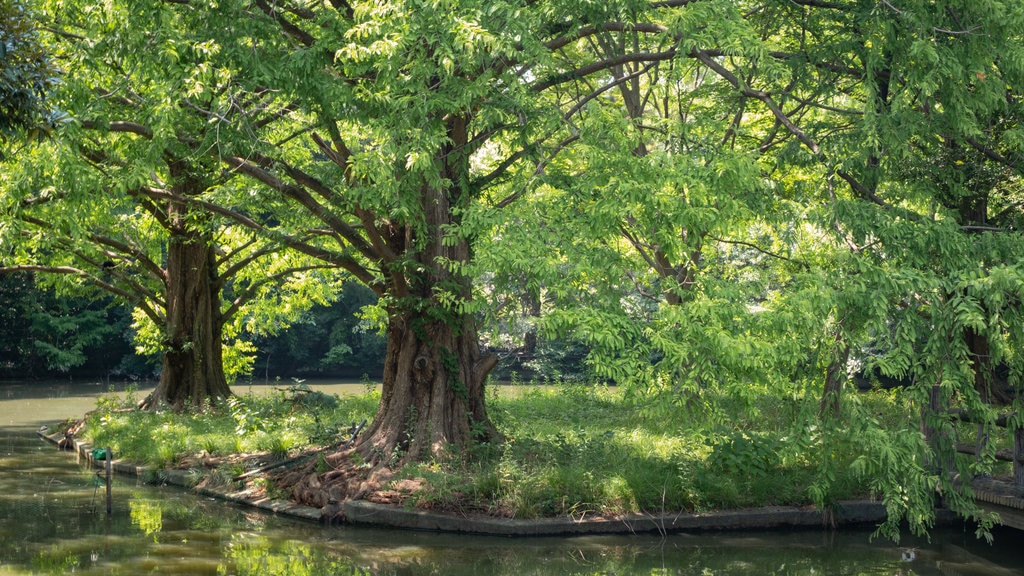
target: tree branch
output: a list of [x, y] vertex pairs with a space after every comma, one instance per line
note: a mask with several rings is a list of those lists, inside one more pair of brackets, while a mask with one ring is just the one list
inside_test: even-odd
[[797, 265], [805, 270], [810, 270], [810, 265], [806, 262], [782, 255], [763, 248], [751, 242], [736, 240], [728, 240], [711, 236], [707, 236], [712, 240], [722, 243], [727, 244], [744, 246], [753, 249], [758, 252], [773, 258], [789, 262]]
[[81, 124], [83, 128], [97, 130], [105, 130], [109, 132], [132, 133], [143, 137], [149, 140], [153, 139], [153, 132], [146, 126], [139, 123], [127, 121], [113, 121], [106, 124], [89, 120], [82, 120]]
[[275, 282], [295, 273], [318, 269], [334, 269], [334, 264], [323, 264], [289, 268], [274, 274], [264, 276], [259, 280], [248, 285], [245, 290], [236, 296], [228, 307], [221, 313], [222, 319], [226, 321], [239, 311], [242, 306], [254, 298], [260, 288], [268, 284]]
[[269, 239], [307, 255], [332, 264], [344, 269], [372, 289], [378, 294], [382, 294], [382, 287], [377, 276], [369, 269], [362, 265], [350, 255], [337, 253], [308, 243], [292, 235], [268, 228], [250, 217], [220, 205], [195, 198], [178, 196], [164, 190], [154, 189], [148, 189], [146, 193], [152, 197], [165, 199], [187, 205], [194, 205], [227, 218], [245, 227], [258, 232]]
[[[36, 273], [73, 275], [81, 278], [101, 289], [114, 295], [122, 297], [128, 302], [136, 305], [140, 305], [138, 297], [118, 287], [106, 282], [84, 270], [71, 266], [20, 265], [0, 267], [0, 274], [5, 274], [29, 272]], [[159, 322], [159, 316], [151, 316], [149, 307], [141, 306], [153, 320]]]
[[731, 84], [745, 96], [756, 98], [766, 105], [776, 118], [780, 122], [795, 136], [816, 155], [820, 152], [819, 145], [797, 126], [789, 116], [785, 114], [769, 93], [752, 89], [744, 83], [734, 74], [718, 62], [705, 51], [695, 50], [693, 55], [721, 77]]
[[653, 62], [669, 60], [675, 57], [677, 53], [675, 48], [660, 52], [644, 52], [621, 54], [583, 66], [574, 70], [562, 73], [543, 81], [534, 84], [529, 88], [537, 93], [563, 83], [584, 77], [597, 72], [628, 63], [639, 62]]
[[285, 171], [301, 185], [290, 184], [269, 173], [263, 166], [241, 157], [223, 157], [224, 162], [236, 170], [252, 177], [300, 204], [319, 220], [336, 232], [361, 254], [370, 259], [393, 259], [395, 255], [390, 253], [380, 254], [361, 236], [357, 230], [342, 220], [306, 192], [306, 188], [315, 191], [322, 197], [329, 200], [336, 193], [312, 176], [284, 162], [263, 157], [257, 159], [267, 166], [273, 163], [282, 166]]

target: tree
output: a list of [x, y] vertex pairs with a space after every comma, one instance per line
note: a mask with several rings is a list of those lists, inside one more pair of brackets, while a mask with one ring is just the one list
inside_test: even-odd
[[[51, 14], [54, 48], [71, 68], [55, 97], [75, 116], [54, 138], [22, 153], [16, 166], [4, 176], [5, 218], [4, 235], [11, 247], [2, 257], [0, 272], [27, 271], [65, 276], [57, 283], [71, 289], [76, 281], [100, 288], [135, 306], [141, 347], [161, 357], [160, 381], [144, 406], [196, 407], [229, 395], [223, 351], [225, 342], [235, 342], [240, 353], [253, 350], [237, 340], [243, 331], [270, 333], [316, 302], [325, 302], [335, 287], [332, 279], [316, 273], [324, 264], [297, 259], [298, 253], [281, 253], [279, 244], [178, 199], [218, 192], [232, 185], [232, 175], [222, 173], [218, 161], [201, 147], [211, 140], [206, 116], [178, 101], [179, 95], [206, 73], [216, 78], [201, 48], [178, 52], [186, 47], [174, 22], [156, 30], [128, 25], [135, 13], [122, 5], [95, 15], [93, 7], [64, 5]], [[232, 374], [242, 369], [237, 358], [228, 362]], [[146, 49], [154, 46], [160, 47], [155, 59]]]
[[0, 347], [0, 373], [5, 378], [36, 378], [83, 375], [106, 377], [113, 375], [138, 375], [131, 372], [133, 356], [129, 338], [130, 311], [111, 305], [111, 299], [57, 297], [53, 292], [37, 288], [31, 274], [0, 274]]
[[[815, 0], [620, 0], [304, 2], [155, 0], [112, 4], [100, 17], [112, 20], [96, 52], [108, 54], [101, 80], [77, 86], [92, 115], [82, 117], [79, 156], [119, 178], [104, 190], [129, 191], [148, 212], [143, 221], [182, 221], [170, 237], [196, 249], [181, 253], [195, 271], [210, 260], [209, 242], [219, 227], [281, 246], [346, 272], [380, 296], [366, 315], [384, 325], [388, 339], [380, 411], [355, 448], [379, 469], [499, 440], [485, 408], [484, 381], [498, 360], [480, 349], [477, 329], [487, 306], [479, 265], [509, 259], [522, 265], [505, 275], [539, 303], [564, 307], [545, 321], [575, 332], [611, 361], [599, 367], [614, 379], [651, 379], [671, 393], [724, 383], [738, 395], [768, 383], [793, 391], [812, 381], [821, 407], [814, 423], [834, 436], [855, 430], [869, 440], [858, 466], [871, 474], [892, 511], [887, 529], [909, 514], [918, 529], [927, 525], [937, 485], [960, 513], [975, 514], [966, 488], [935, 467], [951, 446], [926, 446], [912, 422], [890, 430], [840, 400], [847, 370], [855, 361], [893, 377], [914, 377], [910, 393], [921, 406], [967, 405], [982, 413], [976, 375], [987, 370], [984, 344], [1019, 371], [1020, 245], [1015, 229], [990, 230], [983, 206], [997, 197], [1014, 213], [1024, 78], [1024, 8], [1015, 2], [937, 4], [924, 0], [834, 3]], [[942, 185], [961, 172], [958, 150], [971, 150], [968, 194]], [[926, 408], [928, 427], [949, 429], [947, 416]], [[828, 445], [823, 441], [821, 500], [828, 491]], [[933, 160], [936, 179], [909, 176]], [[126, 149], [105, 150], [119, 134]], [[91, 167], [75, 176], [100, 180]]]
[[46, 132], [61, 114], [50, 110], [45, 100], [48, 92], [57, 81], [57, 72], [39, 39], [33, 13], [28, 2], [13, 1], [0, 4], [0, 142], [6, 143], [14, 134]]
[[[351, 4], [336, 2], [329, 6], [305, 7], [259, 2], [251, 4], [224, 2], [207, 22], [238, 22], [237, 26], [204, 31], [237, 60], [233, 68], [251, 76], [249, 90], [267, 86], [308, 116], [304, 138], [226, 159], [227, 164], [278, 191], [298, 209], [316, 217], [333, 235], [333, 260], [381, 295], [380, 309], [386, 314], [388, 339], [381, 408], [358, 448], [366, 459], [381, 463], [397, 453], [404, 462], [498, 438], [485, 409], [483, 385], [497, 359], [479, 350], [470, 264], [479, 220], [510, 204], [530, 187], [529, 178], [574, 137], [563, 129], [584, 107], [558, 101], [569, 94], [560, 88], [573, 75], [602, 73], [611, 63], [577, 54], [577, 40], [595, 34], [590, 25], [627, 9], [616, 5], [590, 6], [582, 15], [567, 5], [540, 6], [498, 2]], [[559, 62], [553, 55], [563, 51], [581, 59]], [[671, 57], [643, 53], [639, 59]], [[306, 244], [310, 253], [325, 245]], [[574, 100], [593, 100], [600, 92]]]
[[[726, 119], [698, 136], [706, 142], [744, 142], [725, 166], [738, 167], [749, 154], [766, 156], [763, 173], [799, 165], [818, 184], [800, 200], [809, 206], [825, 200], [821, 231], [836, 231], [843, 246], [852, 240], [836, 181], [844, 183], [858, 210], [882, 210], [885, 217], [905, 217], [908, 206], [882, 198], [884, 164], [908, 133], [934, 134], [957, 124], [945, 120], [971, 113], [962, 78], [910, 56], [925, 53], [935, 36], [949, 36], [949, 55], [956, 66], [976, 66], [984, 53], [992, 66], [990, 39], [1016, 36], [991, 14], [975, 15], [989, 34], [956, 34], [961, 13], [923, 5], [896, 9], [818, 3], [648, 2], [644, 3], [487, 3], [370, 4], [337, 2], [319, 7], [221, 3], [212, 21], [239, 22], [234, 27], [201, 32], [217, 40], [250, 90], [269, 86], [301, 112], [299, 136], [224, 160], [228, 165], [274, 189], [334, 234], [333, 260], [378, 292], [388, 318], [389, 346], [381, 411], [359, 449], [376, 460], [397, 450], [410, 458], [494, 436], [483, 404], [482, 381], [495, 361], [479, 353], [470, 275], [478, 235], [550, 176], [552, 166], [582, 142], [650, 157], [652, 148], [636, 121], [651, 118], [638, 102], [642, 90], [656, 91], [655, 62], [696, 62], [692, 77], [714, 75], [707, 88], [730, 96], [724, 110], [699, 101]], [[678, 289], [699, 259], [680, 249], [675, 262], [662, 260], [654, 249], [647, 256], [668, 284], [665, 301], [681, 299]], [[623, 97], [612, 108], [625, 112], [624, 131], [594, 133], [615, 90]], [[947, 104], [942, 115], [913, 105], [915, 85]], [[627, 229], [624, 237], [638, 254], [656, 242]], [[865, 334], [864, 323], [831, 339], [841, 350], [851, 345], [842, 334]], [[949, 97], [936, 93], [935, 72], [951, 84]], [[687, 236], [694, 250], [715, 228]], [[679, 229], [660, 224], [647, 228], [668, 237]], [[694, 181], [707, 184], [713, 172], [697, 172]], [[306, 243], [309, 252], [326, 245]]]
[[[564, 173], [537, 206], [565, 198], [571, 206], [520, 235], [506, 225], [499, 232], [524, 241], [530, 237], [556, 238], [556, 249], [503, 249], [509, 259], [528, 264], [531, 254], [552, 254], [558, 263], [546, 276], [551, 294], [584, 293], [596, 311], [584, 311], [573, 301], [548, 323], [576, 330], [597, 345], [596, 363], [619, 379], [632, 373], [654, 384], [667, 373], [650, 372], [650, 359], [667, 367], [670, 387], [694, 376], [718, 376], [729, 365], [727, 381], [767, 384], [803, 365], [797, 385], [811, 369], [821, 393], [820, 417], [847, 426], [852, 417], [876, 443], [868, 444], [864, 461], [883, 494], [895, 494], [911, 485], [908, 500], [890, 499], [889, 535], [909, 508], [917, 531], [928, 523], [936, 486], [953, 508], [965, 515], [977, 514], [968, 489], [935, 463], [952, 461], [950, 406], [993, 417], [985, 403], [993, 361], [1013, 359], [1017, 335], [1019, 243], [1016, 229], [991, 225], [993, 214], [1012, 221], [1018, 211], [1013, 201], [999, 200], [1000, 211], [986, 215], [989, 197], [1011, 197], [1019, 187], [1019, 151], [1022, 11], [1017, 3], [945, 5], [912, 1], [896, 3], [754, 2], [692, 2], [673, 10], [671, 31], [684, 47], [672, 63], [691, 61], [690, 72], [660, 79], [655, 66], [609, 69], [620, 82], [619, 100], [588, 117], [596, 122], [580, 132], [580, 143], [548, 166], [547, 174]], [[904, 429], [911, 441], [901, 443], [839, 401], [851, 362], [917, 383], [911, 389], [936, 442], [923, 447], [912, 422]], [[743, 157], [761, 172], [715, 189], [716, 176], [739, 171]], [[651, 159], [684, 147], [679, 164], [645, 173]], [[718, 285], [714, 278], [742, 270], [756, 279], [747, 292], [737, 280]], [[606, 52], [623, 36], [597, 35], [592, 44]], [[679, 315], [680, 303], [704, 296], [699, 306]], [[631, 270], [628, 279], [600, 274], [606, 269]], [[551, 220], [571, 223], [568, 231], [549, 229]], [[663, 186], [674, 179], [687, 194]], [[692, 201], [709, 188], [703, 207]], [[693, 371], [695, 359], [711, 369]], [[755, 367], [758, 373], [744, 376], [743, 367]], [[757, 264], [737, 269], [744, 258]], [[645, 298], [658, 308], [637, 306]]]

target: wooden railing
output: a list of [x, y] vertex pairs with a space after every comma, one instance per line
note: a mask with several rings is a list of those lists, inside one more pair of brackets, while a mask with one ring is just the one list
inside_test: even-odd
[[[995, 460], [1013, 462], [1013, 483], [1019, 489], [1024, 490], [1024, 427], [1016, 427], [1011, 432], [1014, 438], [1013, 449], [1000, 449], [995, 452]], [[957, 451], [961, 453], [977, 455], [985, 449], [988, 438], [980, 435], [975, 445], [971, 445], [963, 443], [958, 444]], [[1013, 413], [998, 415], [995, 424], [999, 427], [1008, 428], [1010, 422], [1013, 418]], [[951, 414], [956, 418], [965, 422], [973, 422], [965, 410], [952, 410]]]

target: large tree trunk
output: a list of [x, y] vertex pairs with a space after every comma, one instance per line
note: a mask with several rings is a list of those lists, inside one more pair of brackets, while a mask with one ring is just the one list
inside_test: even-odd
[[484, 381], [498, 361], [493, 355], [481, 355], [475, 321], [463, 306], [472, 299], [471, 280], [450, 263], [468, 263], [471, 259], [470, 241], [458, 233], [460, 215], [468, 200], [466, 185], [469, 171], [467, 117], [450, 117], [447, 121], [450, 143], [441, 149], [436, 157], [447, 185], [438, 187], [425, 182], [419, 191], [424, 225], [407, 224], [402, 228], [403, 246], [417, 264], [392, 268], [388, 291], [395, 301], [389, 321], [381, 403], [373, 423], [356, 446], [360, 454], [370, 462], [390, 467], [450, 451], [462, 452], [475, 443], [498, 439], [498, 434], [485, 410]]
[[369, 461], [391, 467], [409, 461], [416, 461], [430, 455], [443, 455], [448, 449], [459, 453], [474, 444], [498, 439], [498, 435], [485, 410], [484, 381], [496, 362], [494, 355], [481, 355], [471, 317], [464, 317], [461, 330], [455, 330], [445, 322], [432, 322], [411, 314], [392, 319], [389, 325], [381, 402], [373, 423], [363, 436], [357, 450]]
[[215, 256], [211, 243], [197, 233], [183, 232], [173, 236], [168, 246], [167, 263], [167, 302], [164, 332], [164, 350], [160, 380], [155, 390], [141, 405], [147, 409], [167, 405], [176, 410], [201, 407], [231, 394], [223, 371], [222, 352], [222, 323], [220, 313], [220, 300], [216, 281]]

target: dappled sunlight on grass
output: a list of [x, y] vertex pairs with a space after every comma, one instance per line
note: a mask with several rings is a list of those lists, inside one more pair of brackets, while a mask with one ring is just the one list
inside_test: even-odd
[[96, 445], [110, 446], [118, 458], [162, 467], [174, 465], [183, 457], [200, 455], [221, 456], [242, 453], [270, 453], [285, 454], [290, 451], [332, 443], [352, 423], [372, 416], [379, 400], [379, 392], [372, 391], [364, 394], [343, 397], [323, 395], [315, 396], [321, 403], [309, 402], [313, 396], [305, 395], [301, 402], [284, 392], [273, 394], [236, 396], [219, 406], [209, 407], [203, 411], [177, 414], [169, 411], [148, 412], [131, 409], [133, 399], [103, 398], [87, 419], [84, 438]]
[[[864, 495], [869, 488], [851, 469], [859, 449], [851, 429], [840, 423], [824, 433], [814, 415], [815, 401], [796, 397], [748, 397], [731, 404], [723, 398], [711, 418], [708, 412], [681, 407], [653, 415], [618, 387], [574, 385], [570, 386], [501, 386], [488, 390], [489, 411], [505, 442], [475, 446], [465, 453], [452, 453], [398, 470], [394, 480], [415, 479], [416, 490], [408, 495], [409, 504], [435, 510], [472, 511], [523, 518], [559, 515], [584, 516], [695, 511], [765, 505], [799, 505]], [[92, 443], [111, 446], [118, 457], [159, 466], [174, 466], [184, 457], [257, 453], [285, 455], [335, 444], [350, 424], [374, 415], [381, 393], [368, 389], [364, 393], [341, 396], [316, 393], [294, 396], [284, 393], [236, 396], [227, 402], [192, 415], [128, 410], [123, 399], [103, 399], [88, 419], [87, 434]], [[912, 415], [891, 392], [858, 396], [850, 405], [888, 422], [904, 421]]]

